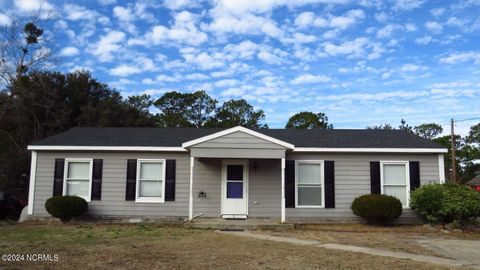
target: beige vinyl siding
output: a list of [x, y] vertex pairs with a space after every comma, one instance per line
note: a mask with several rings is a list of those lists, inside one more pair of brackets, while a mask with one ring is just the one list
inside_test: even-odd
[[[439, 171], [438, 158], [436, 154], [356, 154], [326, 154], [304, 153], [293, 153], [286, 156], [288, 160], [333, 160], [335, 163], [335, 208], [330, 209], [286, 208], [286, 214], [287, 220], [300, 222], [331, 221], [350, 220], [359, 221], [360, 219], [353, 214], [350, 208], [352, 201], [358, 196], [371, 193], [370, 186], [370, 161], [420, 161], [420, 171], [421, 185], [433, 182], [439, 182]], [[404, 209], [401, 219], [406, 220], [418, 217], [411, 209]]]
[[190, 148], [192, 155], [196, 157], [219, 158], [280, 158], [285, 156], [285, 147], [254, 136], [241, 131], [237, 131], [205, 142], [194, 145]]
[[[189, 153], [144, 153], [122, 152], [110, 152], [106, 153], [94, 152], [74, 152], [70, 153], [66, 152], [48, 152], [38, 151], [37, 170], [35, 185], [33, 216], [49, 216], [44, 207], [46, 200], [52, 196], [53, 188], [53, 180], [55, 161], [56, 158], [84, 158], [103, 159], [103, 171], [101, 200], [89, 202], [89, 207], [88, 214], [96, 216], [127, 216], [150, 217], [184, 217], [188, 216], [189, 178]], [[168, 201], [164, 203], [137, 203], [133, 201], [125, 201], [126, 178], [127, 162], [128, 159], [176, 159], [176, 188], [175, 201]]]
[[[47, 216], [44, 206], [45, 200], [52, 196], [55, 158], [84, 158], [103, 159], [102, 200], [89, 202], [89, 214], [99, 216], [150, 217], [154, 218], [171, 217], [187, 217], [189, 201], [189, 182], [190, 158], [189, 153], [115, 152], [50, 152], [38, 151], [34, 199], [34, 216]], [[352, 214], [350, 208], [351, 203], [357, 196], [370, 193], [370, 161], [420, 161], [420, 170], [421, 184], [439, 181], [438, 155], [434, 154], [394, 154], [314, 153], [287, 153], [286, 160], [333, 160], [335, 164], [335, 209], [314, 208], [286, 208], [287, 221], [297, 221], [318, 222], [352, 220], [360, 220]], [[132, 201], [125, 201], [127, 159], [176, 159], [176, 194], [174, 202], [156, 203], [136, 203]], [[249, 160], [249, 217], [280, 217], [281, 201], [281, 182], [280, 159], [256, 159], [252, 156]], [[193, 183], [194, 215], [203, 213], [205, 217], [220, 217], [221, 205], [221, 158], [195, 158]], [[412, 218], [416, 215], [410, 210], [405, 210], [402, 218]], [[207, 194], [207, 198], [198, 198], [198, 193], [202, 190]], [[231, 150], [226, 153], [233, 153], [238, 150]], [[253, 167], [256, 161], [257, 168]]]

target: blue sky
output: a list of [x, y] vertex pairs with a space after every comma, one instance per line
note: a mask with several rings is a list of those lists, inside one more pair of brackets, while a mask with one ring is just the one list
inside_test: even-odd
[[[95, 77], [121, 91], [124, 96], [147, 93], [156, 98], [170, 90], [188, 92], [203, 89], [220, 101], [243, 98], [266, 112], [266, 120], [270, 127], [283, 127], [290, 115], [300, 111], [325, 112], [336, 128], [363, 128], [374, 124], [391, 123], [397, 127], [402, 117], [411, 125], [427, 122], [447, 123], [451, 117], [460, 119], [480, 116], [480, 1], [376, 0], [351, 1], [347, 0], [225, 0], [205, 1], [187, 0], [149, 1], [121, 1], [117, 0], [75, 1], [4, 0], [0, 2], [0, 26], [8, 26], [17, 18], [37, 12], [48, 21], [42, 23], [49, 37], [53, 35], [59, 70], [70, 71], [81, 68], [90, 70]], [[464, 133], [472, 122], [458, 123], [457, 128]]]

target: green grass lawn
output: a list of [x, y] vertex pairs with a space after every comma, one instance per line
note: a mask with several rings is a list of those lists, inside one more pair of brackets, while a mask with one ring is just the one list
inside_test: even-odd
[[0, 224], [0, 250], [2, 254], [58, 254], [58, 262], [0, 262], [0, 269], [452, 269], [446, 267], [390, 258], [371, 256], [363, 254], [329, 250], [315, 247], [297, 246], [285, 243], [258, 240], [216, 233], [208, 230], [198, 230], [149, 224], [133, 225], [94, 225], [29, 223], [13, 225], [9, 224]]

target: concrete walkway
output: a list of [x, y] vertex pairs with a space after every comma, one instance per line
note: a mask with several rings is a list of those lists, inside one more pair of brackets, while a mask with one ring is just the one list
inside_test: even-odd
[[288, 237], [274, 236], [246, 231], [216, 231], [220, 233], [238, 236], [247, 237], [263, 240], [275, 241], [288, 243], [298, 245], [319, 247], [323, 248], [353, 252], [358, 252], [378, 256], [391, 257], [401, 259], [409, 259], [414, 261], [437, 264], [451, 266], [468, 266], [480, 269], [480, 264], [476, 264], [476, 262], [463, 260], [457, 260], [432, 256], [421, 255], [403, 252], [396, 252], [380, 249], [337, 244], [331, 243], [324, 243], [313, 240], [306, 240]]

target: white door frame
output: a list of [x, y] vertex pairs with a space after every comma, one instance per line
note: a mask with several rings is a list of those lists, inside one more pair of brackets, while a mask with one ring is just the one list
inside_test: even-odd
[[[249, 160], [222, 160], [221, 186], [221, 214], [223, 218], [247, 218], [248, 214], [249, 182]], [[226, 186], [227, 170], [226, 172], [227, 165], [243, 165], [243, 198], [245, 205], [245, 214], [234, 214], [228, 213], [226, 215], [224, 210], [226, 197]]]

